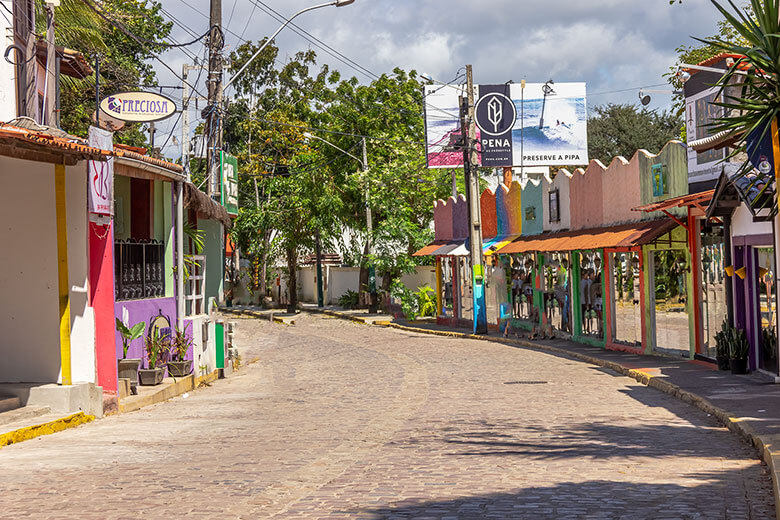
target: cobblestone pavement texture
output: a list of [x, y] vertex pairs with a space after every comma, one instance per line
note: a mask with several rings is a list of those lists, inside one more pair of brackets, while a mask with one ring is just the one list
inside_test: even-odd
[[770, 478], [754, 451], [704, 413], [665, 394], [593, 366], [543, 353], [473, 340], [447, 338], [367, 326], [324, 317], [300, 316], [292, 327], [255, 319], [237, 319], [237, 341], [245, 361], [260, 358], [231, 376], [189, 396], [0, 450], [0, 518], [93, 519], [136, 518], [244, 518], [585, 519], [774, 519]]

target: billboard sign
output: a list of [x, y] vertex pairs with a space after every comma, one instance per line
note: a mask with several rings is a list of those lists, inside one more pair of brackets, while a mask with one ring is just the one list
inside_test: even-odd
[[176, 103], [171, 99], [156, 93], [139, 91], [117, 93], [106, 97], [100, 102], [100, 111], [116, 119], [131, 122], [152, 122], [161, 120], [171, 116], [176, 112]]
[[512, 131], [517, 118], [517, 109], [511, 98], [510, 84], [502, 85], [480, 85], [478, 100], [475, 105], [475, 119], [481, 135], [480, 144], [482, 155], [481, 166], [486, 167], [498, 167], [512, 164]]
[[238, 167], [236, 158], [220, 150], [220, 155], [221, 203], [229, 215], [234, 216], [238, 216]]
[[[546, 94], [544, 83], [528, 83], [524, 88], [519, 84], [479, 85], [475, 109], [480, 166], [489, 167], [520, 166], [575, 166], [588, 164], [586, 87], [585, 83], [557, 83], [548, 85]], [[426, 143], [428, 166], [432, 168], [463, 167], [462, 152], [457, 146], [460, 139], [459, 96], [463, 95], [463, 87], [430, 85], [425, 88]]]

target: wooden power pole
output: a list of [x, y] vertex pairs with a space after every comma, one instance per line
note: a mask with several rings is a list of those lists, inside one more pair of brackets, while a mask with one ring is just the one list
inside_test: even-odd
[[471, 65], [466, 65], [467, 83], [467, 95], [465, 99], [461, 97], [461, 132], [463, 136], [463, 149], [464, 167], [469, 225], [469, 240], [472, 277], [473, 314], [474, 324], [473, 333], [478, 334], [487, 334], [487, 320], [484, 275], [484, 268], [482, 252], [481, 217], [479, 185], [478, 160], [476, 145], [476, 131], [473, 76]]
[[222, 104], [222, 49], [224, 42], [222, 31], [222, 0], [210, 0], [210, 26], [209, 49], [208, 78], [208, 103], [205, 116], [207, 147], [207, 170], [208, 174], [207, 193], [214, 198], [219, 195], [219, 151], [222, 145], [222, 118], [221, 114]]

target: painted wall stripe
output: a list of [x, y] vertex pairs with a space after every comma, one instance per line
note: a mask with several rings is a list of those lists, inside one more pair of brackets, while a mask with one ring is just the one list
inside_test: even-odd
[[71, 373], [71, 357], [70, 334], [71, 330], [70, 317], [70, 306], [68, 270], [68, 251], [66, 205], [66, 176], [64, 164], [55, 164], [55, 188], [56, 210], [57, 242], [59, 307], [60, 321], [59, 331], [60, 335], [60, 346], [62, 381], [63, 386], [72, 384]]

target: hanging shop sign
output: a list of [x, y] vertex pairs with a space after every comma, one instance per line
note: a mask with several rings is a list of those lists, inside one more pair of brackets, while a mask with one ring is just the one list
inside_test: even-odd
[[[477, 146], [480, 167], [532, 166], [575, 166], [588, 165], [586, 83], [548, 83], [485, 85], [477, 87], [477, 99], [475, 103], [475, 117], [477, 125]], [[445, 168], [462, 167], [463, 163], [459, 100], [465, 93], [462, 87], [431, 85], [425, 87], [425, 109], [427, 161], [430, 168]]]
[[[114, 212], [113, 201], [113, 156], [104, 161], [98, 161], [92, 160], [88, 161], [88, 212], [94, 214], [111, 216]], [[88, 141], [89, 146], [109, 151], [113, 151], [113, 133], [96, 127], [89, 126]]]
[[152, 122], [161, 120], [171, 116], [176, 112], [176, 105], [174, 101], [162, 95], [150, 92], [134, 91], [115, 94], [105, 97], [100, 103], [100, 111], [116, 119], [131, 122]]
[[234, 216], [238, 216], [238, 167], [236, 158], [220, 150], [220, 155], [221, 203], [229, 215]]

